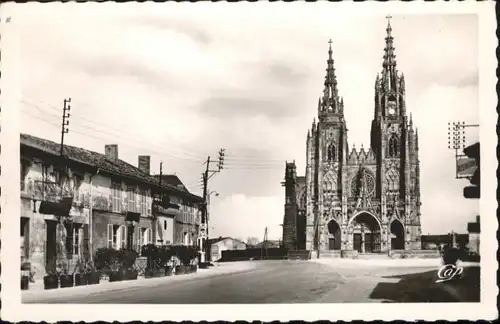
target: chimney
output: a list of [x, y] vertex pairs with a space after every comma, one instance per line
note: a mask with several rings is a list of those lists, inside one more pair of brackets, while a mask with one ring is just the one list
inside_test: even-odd
[[149, 175], [150, 175], [150, 156], [138, 156], [138, 168], [142, 171]]
[[105, 155], [106, 159], [111, 160], [109, 161], [116, 162], [118, 159], [118, 145], [116, 144], [107, 144], [109, 145], [105, 145]]

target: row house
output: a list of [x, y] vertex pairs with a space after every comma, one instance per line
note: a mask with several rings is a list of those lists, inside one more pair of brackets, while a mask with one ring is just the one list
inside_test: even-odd
[[[21, 165], [20, 169], [21, 205], [21, 255], [23, 260], [29, 260], [36, 277], [42, 277], [48, 270], [56, 267], [57, 257], [63, 255], [70, 260], [75, 261], [87, 255], [93, 254], [98, 248], [106, 247], [118, 249], [123, 248], [140, 250], [143, 245], [151, 243], [160, 244], [184, 244], [192, 242], [175, 240], [177, 236], [175, 223], [177, 218], [182, 219], [182, 209], [185, 204], [197, 209], [203, 199], [185, 190], [181, 190], [165, 182], [160, 184], [157, 178], [150, 175], [150, 156], [139, 156], [137, 167], [118, 158], [118, 145], [105, 145], [105, 153], [103, 154], [72, 146], [64, 145], [62, 156], [60, 144], [44, 139], [21, 133]], [[183, 204], [178, 204], [174, 202], [188, 202]]]
[[169, 202], [171, 207], [160, 216], [164, 223], [166, 229], [169, 225], [173, 230], [168, 234], [173, 233], [168, 238], [168, 240], [172, 240], [175, 245], [197, 245], [197, 240], [199, 225], [201, 222], [201, 211], [199, 207], [201, 200], [189, 199], [192, 195], [181, 181], [177, 175], [155, 175], [156, 179], [162, 183], [173, 187], [182, 192], [182, 195], [170, 195], [170, 200]]

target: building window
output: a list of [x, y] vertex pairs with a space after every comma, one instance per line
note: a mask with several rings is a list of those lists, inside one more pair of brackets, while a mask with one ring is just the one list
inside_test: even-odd
[[115, 182], [113, 182], [112, 185], [112, 211], [116, 213], [117, 213], [121, 212], [121, 183]]
[[83, 237], [83, 229], [81, 224], [75, 223], [65, 223], [66, 235], [66, 252], [68, 257], [71, 257], [73, 255], [79, 255]]
[[146, 216], [147, 214], [147, 194], [148, 194], [146, 190], [145, 190], [141, 192], [140, 199], [140, 211], [141, 215]]
[[166, 229], [167, 231], [167, 220], [164, 220], [164, 227], [163, 225], [165, 231]]
[[151, 244], [152, 242], [152, 230], [149, 228], [145, 228], [141, 230], [143, 231], [142, 233], [143, 243], [144, 245]]
[[123, 249], [127, 247], [127, 229], [125, 225], [120, 225], [108, 224], [108, 248], [121, 249]]
[[399, 145], [397, 135], [393, 134], [390, 139], [389, 142], [389, 156], [392, 157], [397, 157], [398, 155], [398, 149]]
[[73, 191], [74, 201], [79, 202], [83, 201], [83, 200], [80, 194], [80, 187], [83, 181], [83, 177], [75, 174], [73, 177]]
[[137, 207], [136, 200], [136, 196], [137, 198], [136, 192], [134, 187], [128, 187], [127, 192], [128, 209], [127, 210], [131, 212], [136, 212], [136, 205]]

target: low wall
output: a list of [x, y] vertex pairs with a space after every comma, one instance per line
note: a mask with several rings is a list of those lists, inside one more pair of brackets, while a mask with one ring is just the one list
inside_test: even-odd
[[266, 249], [256, 248], [241, 250], [228, 250], [222, 251], [222, 258], [220, 261], [224, 262], [229, 261], [234, 261], [257, 260], [271, 260], [286, 259], [288, 255], [288, 249], [280, 248], [270, 248]]
[[409, 251], [403, 250], [393, 250], [389, 251], [389, 257], [390, 257], [394, 259], [401, 258], [417, 258], [422, 259], [441, 258], [441, 255], [439, 251], [435, 250], [407, 250]]

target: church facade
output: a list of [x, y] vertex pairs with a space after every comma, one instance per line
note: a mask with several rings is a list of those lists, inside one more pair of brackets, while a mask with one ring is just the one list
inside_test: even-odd
[[373, 119], [371, 125], [371, 147], [357, 149], [349, 146], [347, 124], [344, 115], [344, 102], [338, 91], [331, 45], [329, 49], [323, 95], [318, 99], [317, 116], [307, 134], [306, 147], [306, 165], [305, 176], [297, 176], [295, 162], [286, 164], [284, 187], [286, 200], [283, 228], [283, 245], [291, 250], [356, 251], [360, 253], [385, 253], [392, 250], [421, 250], [420, 200], [418, 142], [418, 130], [414, 129], [412, 118], [407, 116], [404, 75], [397, 70], [391, 26], [389, 21], [381, 73], [375, 78]]

